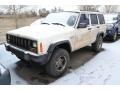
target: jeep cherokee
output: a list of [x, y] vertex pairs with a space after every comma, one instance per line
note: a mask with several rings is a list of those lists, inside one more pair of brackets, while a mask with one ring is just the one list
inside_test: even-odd
[[103, 38], [105, 35], [106, 31], [106, 27], [103, 14], [98, 12], [77, 11], [65, 11], [63, 12], [51, 13], [44, 19], [40, 25], [33, 25], [24, 27], [14, 30], [7, 32], [6, 36], [7, 40], [7, 42], [5, 45], [7, 50], [12, 52], [13, 53], [19, 58], [22, 60], [31, 61], [39, 63], [40, 65], [44, 65], [45, 67], [46, 72], [50, 75], [55, 77], [59, 76], [65, 72], [67, 67], [70, 60], [70, 53], [81, 48], [86, 46], [91, 45], [93, 50], [97, 52], [101, 50]]

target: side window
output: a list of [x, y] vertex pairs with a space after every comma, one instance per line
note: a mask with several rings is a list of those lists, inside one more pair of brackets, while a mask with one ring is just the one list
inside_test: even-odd
[[92, 25], [98, 24], [98, 22], [97, 15], [95, 14], [90, 14], [91, 22]]
[[87, 14], [81, 14], [79, 23], [87, 23], [85, 24], [89, 25], [89, 15]]
[[103, 14], [98, 14], [99, 22], [101, 24], [105, 24], [105, 22]]

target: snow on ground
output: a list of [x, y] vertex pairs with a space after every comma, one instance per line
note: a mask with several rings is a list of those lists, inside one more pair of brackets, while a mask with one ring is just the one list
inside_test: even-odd
[[[60, 78], [51, 84], [90, 84], [88, 85], [95, 84], [120, 84], [120, 77], [119, 79], [120, 73], [120, 57], [119, 53], [120, 49], [120, 40], [117, 41], [113, 43], [105, 43], [103, 44], [103, 48], [104, 50], [99, 53], [94, 57], [82, 66], [75, 70], [71, 70], [70, 73]], [[6, 51], [4, 46], [2, 45], [0, 45], [0, 63], [1, 63], [7, 67], [8, 67], [11, 73], [12, 79], [12, 84], [28, 84], [27, 81], [22, 78], [21, 78], [14, 72], [13, 68], [16, 67], [16, 62], [20, 61], [19, 60], [15, 55], [11, 55], [10, 52], [8, 52]]]
[[108, 84], [120, 84], [120, 40], [114, 43], [106, 43], [103, 45], [104, 51], [102, 51], [102, 52], [98, 54], [88, 62], [82, 66], [75, 70], [71, 70], [71, 73], [59, 79], [52, 83], [50, 84], [86, 84], [91, 85], [96, 84], [94, 85], [103, 84], [101, 85]]

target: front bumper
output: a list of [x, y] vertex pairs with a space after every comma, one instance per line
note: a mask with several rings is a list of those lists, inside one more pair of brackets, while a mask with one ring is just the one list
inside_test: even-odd
[[[9, 70], [2, 66], [2, 71], [0, 77], [0, 85], [10, 85], [11, 83], [11, 79]], [[0, 69], [1, 69], [1, 68], [0, 67]]]
[[47, 63], [48, 59], [48, 54], [40, 55], [35, 54], [25, 50], [21, 49], [9, 44], [5, 44], [6, 50], [9, 51], [10, 51], [14, 54], [20, 59], [28, 61], [32, 61], [38, 63], [42, 65]]

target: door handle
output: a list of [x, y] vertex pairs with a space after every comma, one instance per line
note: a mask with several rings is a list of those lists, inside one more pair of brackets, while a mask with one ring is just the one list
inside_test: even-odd
[[91, 30], [93, 28], [88, 28], [88, 30]]
[[100, 28], [98, 25], [96, 28]]

